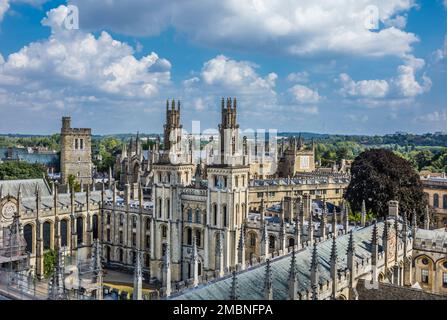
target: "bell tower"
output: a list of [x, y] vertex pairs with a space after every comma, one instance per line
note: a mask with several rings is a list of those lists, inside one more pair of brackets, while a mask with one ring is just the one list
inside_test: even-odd
[[220, 158], [220, 165], [238, 165], [242, 164], [243, 155], [242, 144], [240, 141], [239, 132], [239, 126], [237, 123], [237, 102], [235, 97], [232, 101], [230, 97], [226, 99], [222, 98], [221, 105], [221, 122], [218, 127], [219, 127]]

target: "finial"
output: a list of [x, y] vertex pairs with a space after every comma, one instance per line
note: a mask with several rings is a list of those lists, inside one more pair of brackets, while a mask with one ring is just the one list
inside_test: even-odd
[[233, 271], [232, 274], [231, 291], [229, 300], [237, 300], [239, 299], [237, 291], [238, 291], [238, 285], [236, 273], [237, 272]]
[[333, 236], [331, 251], [330, 260], [332, 262], [336, 262], [337, 258], [337, 251], [336, 242], [336, 238], [337, 237]]

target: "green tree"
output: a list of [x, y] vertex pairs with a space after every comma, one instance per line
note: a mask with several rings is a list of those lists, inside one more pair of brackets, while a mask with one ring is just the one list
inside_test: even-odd
[[26, 162], [18, 161], [9, 161], [0, 164], [0, 180], [6, 180], [29, 179], [34, 179], [39, 178], [46, 177], [46, 169], [43, 165], [39, 164], [31, 164]]
[[80, 183], [77, 181], [75, 176], [73, 175], [69, 175], [68, 178], [68, 185], [71, 187], [69, 188], [73, 187], [74, 192], [80, 192], [81, 188]]
[[44, 253], [44, 276], [47, 280], [48, 279], [53, 275], [56, 264], [57, 266], [58, 253], [56, 250], [52, 250], [50, 249]]
[[346, 192], [346, 199], [350, 202], [353, 212], [360, 212], [362, 201], [365, 200], [367, 209], [371, 210], [378, 216], [385, 217], [388, 213], [388, 201], [393, 200], [399, 201], [400, 211], [405, 213], [411, 216], [415, 210], [419, 217], [423, 215], [427, 203], [419, 176], [409, 162], [393, 153], [392, 151], [383, 149], [371, 149], [360, 154], [353, 163], [351, 169], [351, 180]]

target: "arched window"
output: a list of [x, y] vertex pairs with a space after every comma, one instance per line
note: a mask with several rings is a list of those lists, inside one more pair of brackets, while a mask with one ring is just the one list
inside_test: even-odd
[[132, 216], [132, 228], [136, 228], [137, 226], [137, 217], [136, 216]]
[[239, 187], [239, 178], [237, 175], [235, 178], [235, 187]]
[[169, 219], [171, 218], [170, 209], [170, 199], [166, 199], [166, 206], [167, 218]]
[[60, 221], [60, 228], [61, 246], [64, 247], [68, 245], [68, 224], [67, 220], [64, 219]]
[[150, 266], [150, 256], [149, 254], [145, 254], [145, 265], [148, 269]]
[[189, 208], [187, 210], [187, 222], [191, 222], [193, 221], [192, 210], [193, 209]]
[[137, 244], [137, 239], [136, 232], [133, 232], [132, 235], [132, 245], [135, 247]]
[[214, 225], [217, 225], [217, 204], [213, 204], [213, 221]]
[[162, 200], [160, 197], [158, 200], [158, 217], [161, 218], [162, 214]]
[[82, 246], [84, 238], [83, 237], [84, 228], [83, 223], [83, 217], [78, 217], [76, 220], [76, 224], [77, 240], [77, 244]]
[[222, 209], [223, 211], [223, 226], [226, 227], [227, 227], [227, 209], [226, 205], [223, 205]]
[[256, 234], [254, 233], [250, 233], [249, 240], [250, 247], [255, 247], [256, 245]]
[[44, 250], [46, 250], [50, 249], [51, 245], [51, 223], [47, 221], [43, 223], [43, 244]]
[[195, 223], [201, 224], [199, 223], [201, 223], [200, 210], [201, 209], [197, 208], [195, 214]]
[[120, 216], [120, 226], [123, 226], [124, 224], [124, 216], [122, 213]]
[[289, 247], [293, 247], [295, 244], [295, 239], [293, 238], [289, 238], [288, 245]]
[[161, 228], [162, 232], [162, 238], [166, 238], [167, 236], [167, 227], [164, 225], [163, 224]]
[[443, 195], [443, 208], [446, 209], [447, 209], [447, 195]]
[[124, 253], [122, 249], [119, 249], [119, 261], [122, 262], [124, 261]]
[[98, 235], [99, 231], [98, 233], [99, 228], [98, 223], [98, 217], [97, 215], [93, 215], [92, 218], [93, 235], [93, 239], [98, 239]]
[[200, 230], [196, 230], [195, 235], [196, 241], [196, 245], [199, 247], [201, 247], [201, 232]]
[[436, 192], [433, 196], [433, 207], [438, 208], [439, 208], [439, 196]]
[[149, 218], [147, 219], [146, 220], [146, 230], [150, 230], [150, 225], [151, 223]]
[[110, 261], [110, 247], [108, 246], [106, 246], [106, 260], [108, 264]]
[[110, 224], [111, 222], [111, 215], [112, 214], [108, 213], [107, 212], [106, 217], [107, 224]]
[[188, 228], [186, 229], [187, 233], [187, 245], [192, 245], [192, 232], [191, 228]]
[[33, 251], [34, 246], [33, 239], [33, 226], [30, 224], [26, 224], [28, 225], [25, 225], [23, 233], [24, 233], [24, 237], [26, 242], [26, 252], [32, 253]]
[[275, 237], [272, 235], [270, 235], [269, 238], [269, 248], [274, 249], [275, 249]]
[[123, 237], [123, 231], [120, 230], [119, 233], [119, 243], [122, 244], [123, 244], [123, 240], [124, 242]]

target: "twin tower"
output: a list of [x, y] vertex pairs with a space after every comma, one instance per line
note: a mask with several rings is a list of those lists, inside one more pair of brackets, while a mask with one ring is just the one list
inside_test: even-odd
[[[220, 144], [220, 164], [235, 164], [242, 161], [236, 161], [235, 159], [241, 146], [239, 139], [239, 126], [237, 123], [237, 102], [236, 98], [227, 98], [226, 100], [222, 97], [221, 104], [221, 122], [218, 127], [219, 128]], [[169, 99], [166, 103], [166, 123], [164, 126], [164, 150], [176, 153], [180, 152], [179, 148], [180, 148], [182, 126], [180, 122], [180, 101], [172, 100], [170, 104]]]

